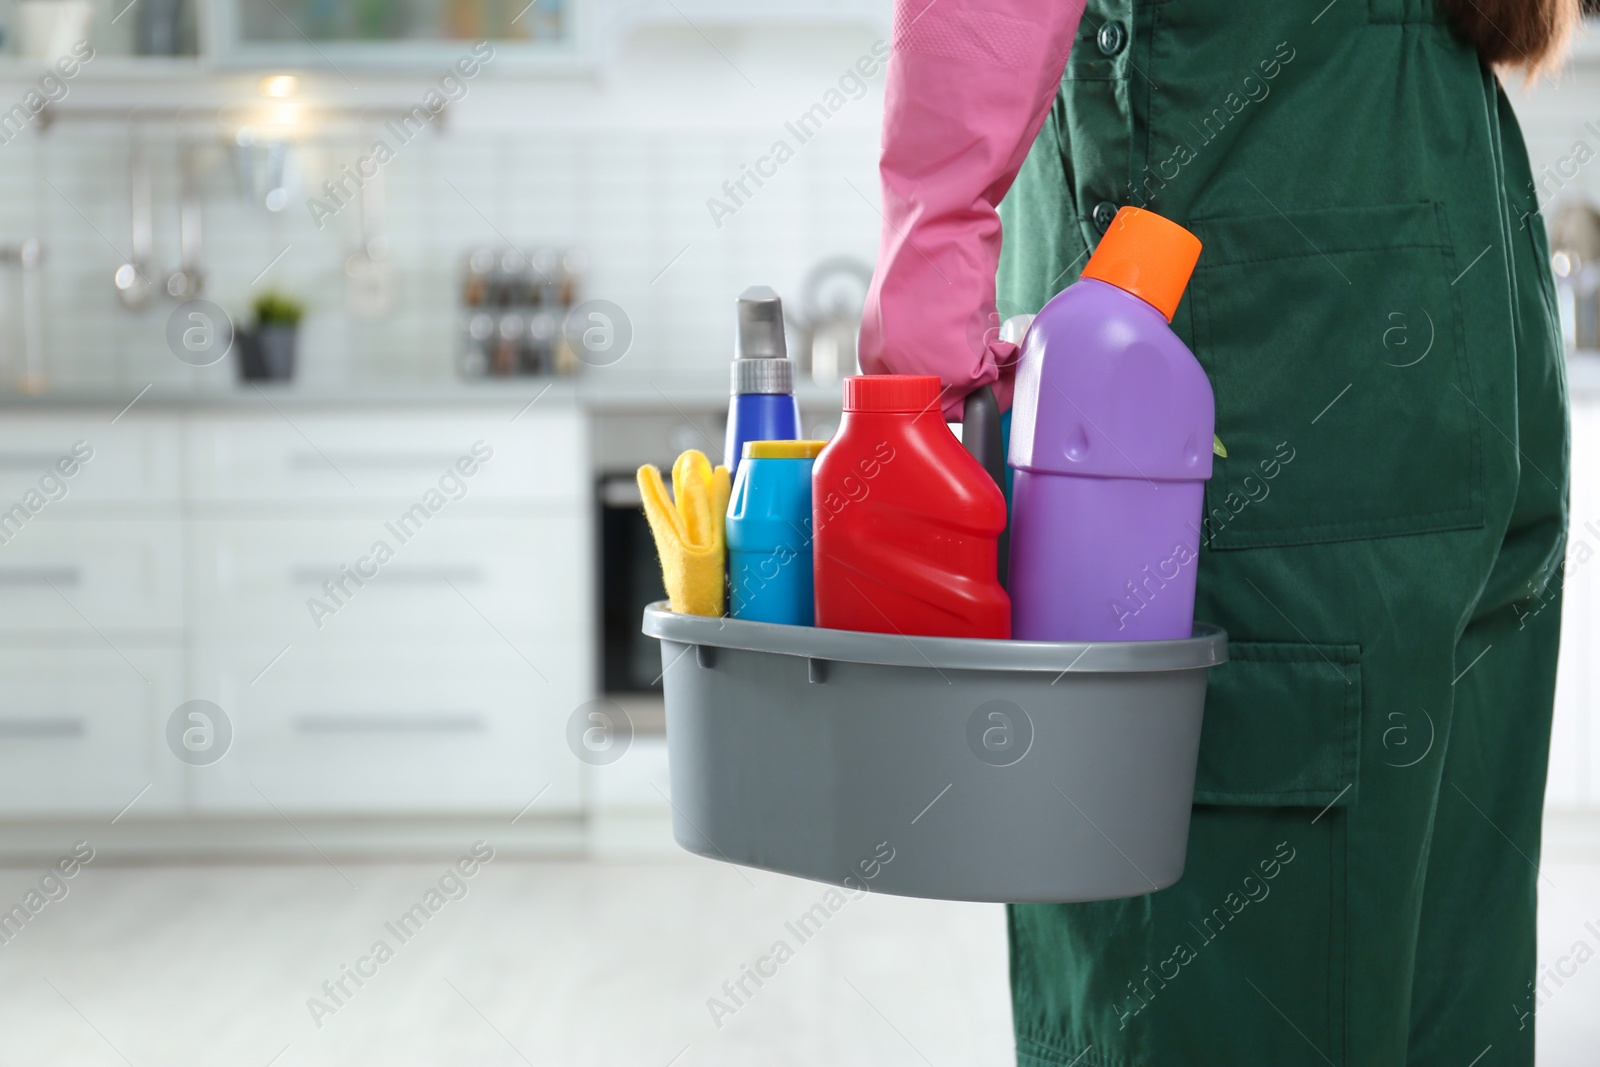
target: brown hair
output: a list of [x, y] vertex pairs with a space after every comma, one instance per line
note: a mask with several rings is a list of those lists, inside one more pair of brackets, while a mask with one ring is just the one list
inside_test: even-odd
[[1534, 75], [1557, 66], [1563, 61], [1573, 30], [1580, 18], [1581, 0], [1437, 0], [1441, 8], [1450, 15], [1457, 30], [1477, 51], [1486, 64]]

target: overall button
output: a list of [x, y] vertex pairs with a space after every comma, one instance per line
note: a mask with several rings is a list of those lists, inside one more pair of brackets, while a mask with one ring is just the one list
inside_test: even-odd
[[1118, 211], [1118, 206], [1110, 201], [1102, 201], [1095, 206], [1092, 211], [1092, 220], [1097, 229], [1103, 234], [1108, 230]]
[[1113, 21], [1107, 21], [1100, 28], [1097, 35], [1097, 42], [1100, 50], [1106, 56], [1114, 56], [1122, 50], [1127, 41], [1127, 34], [1122, 25]]

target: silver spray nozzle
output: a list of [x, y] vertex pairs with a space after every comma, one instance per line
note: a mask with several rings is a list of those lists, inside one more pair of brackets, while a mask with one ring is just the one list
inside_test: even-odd
[[735, 359], [752, 359], [783, 358], [787, 356], [781, 298], [772, 288], [765, 286], [751, 286], [739, 295], [737, 302], [738, 326]]

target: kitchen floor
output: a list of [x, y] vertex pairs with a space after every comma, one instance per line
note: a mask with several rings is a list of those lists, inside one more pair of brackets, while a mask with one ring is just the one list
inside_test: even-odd
[[[117, 867], [93, 861], [0, 948], [0, 1061], [7, 1064], [286, 1067], [314, 1064], [635, 1065], [976, 1065], [1012, 1063], [1003, 908], [869, 896], [831, 899], [823, 886], [697, 860], [644, 863], [533, 863], [500, 858], [472, 866], [471, 877], [450, 876], [446, 863]], [[1540, 962], [1574, 975], [1547, 985], [1540, 1013], [1540, 1067], [1588, 1067], [1600, 1041], [1600, 968], [1561, 963], [1579, 941], [1600, 947], [1584, 920], [1600, 920], [1600, 862], [1547, 864]], [[21, 901], [42, 872], [12, 867], [0, 872], [0, 902]], [[401, 920], [418, 903], [430, 917]]]

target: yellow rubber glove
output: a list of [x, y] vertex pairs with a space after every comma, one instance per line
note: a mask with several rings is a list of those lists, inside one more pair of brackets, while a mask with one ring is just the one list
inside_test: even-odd
[[712, 468], [705, 454], [692, 449], [680, 454], [672, 470], [673, 494], [669, 500], [660, 472], [651, 464], [639, 467], [637, 481], [658, 552], [671, 609], [678, 613], [720, 617], [724, 612], [725, 558], [724, 522], [730, 494], [730, 474], [724, 466]]

